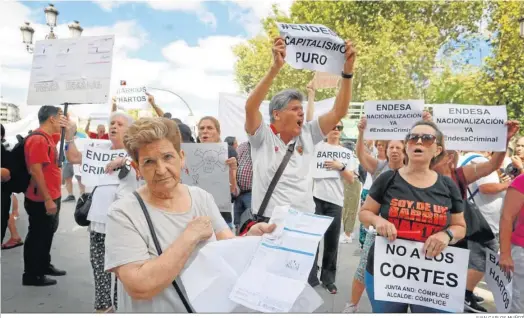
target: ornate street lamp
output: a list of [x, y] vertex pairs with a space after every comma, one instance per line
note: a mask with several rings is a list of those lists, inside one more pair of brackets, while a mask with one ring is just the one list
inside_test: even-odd
[[[57, 38], [53, 30], [57, 25], [57, 18], [60, 12], [55, 8], [53, 4], [49, 4], [49, 6], [44, 9], [46, 19], [46, 23], [50, 29], [49, 34], [44, 38], [49, 39], [57, 39]], [[22, 34], [23, 39], [23, 43], [26, 44], [26, 49], [28, 53], [33, 53], [33, 41], [34, 29], [31, 27], [29, 22], [25, 22], [25, 24], [20, 27]], [[78, 21], [75, 20], [74, 22], [69, 24], [68, 27], [72, 38], [77, 38], [81, 36], [83, 29], [80, 25]]]
[[518, 20], [520, 25], [519, 24], [520, 28], [520, 35], [523, 39], [524, 37], [524, 16], [523, 16]]
[[80, 22], [75, 20], [74, 22], [68, 25], [69, 31], [70, 29], [70, 34], [72, 38], [77, 38], [81, 36], [83, 29], [80, 25], [79, 23]]
[[26, 44], [26, 50], [31, 53], [32, 53], [33, 50], [32, 45], [33, 36], [34, 32], [35, 32], [33, 28], [31, 27], [29, 22], [25, 22], [25, 23], [20, 29], [22, 33], [23, 41], [24, 44]]
[[53, 31], [53, 28], [56, 27], [57, 22], [57, 18], [59, 14], [59, 11], [55, 8], [53, 4], [49, 4], [49, 6], [44, 9], [45, 14], [46, 18], [46, 23], [50, 28], [50, 32], [46, 37], [46, 39], [56, 39], [56, 36]]

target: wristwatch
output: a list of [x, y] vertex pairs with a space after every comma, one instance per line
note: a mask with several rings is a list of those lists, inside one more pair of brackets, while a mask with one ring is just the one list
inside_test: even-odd
[[342, 163], [343, 166], [342, 167], [339, 171], [341, 172], [345, 170], [347, 166], [346, 164]]
[[449, 228], [445, 230], [445, 232], [448, 236], [450, 238], [450, 242], [449, 240], [450, 244], [453, 240], [454, 238], [454, 236], [450, 229]]
[[342, 70], [341, 74], [342, 78], [349, 79], [353, 78], [353, 73], [348, 73], [350, 74], [344, 73]]

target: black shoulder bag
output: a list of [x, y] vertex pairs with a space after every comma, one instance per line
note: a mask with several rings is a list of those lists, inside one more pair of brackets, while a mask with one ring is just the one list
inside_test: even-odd
[[[162, 255], [162, 250], [159, 242], [149, 213], [142, 199], [139, 194], [134, 190], [133, 193], [137, 199], [145, 216], [149, 229], [157, 251], [158, 255]], [[173, 280], [172, 284], [181, 300], [184, 306], [188, 313], [192, 313], [194, 312], [189, 303], [183, 294], [180, 288], [176, 282], [176, 280]]]
[[90, 221], [88, 219], [87, 220], [90, 209], [92, 202], [92, 198], [97, 187], [95, 187], [92, 191], [91, 193], [85, 193], [81, 195], [76, 204], [75, 210], [74, 213], [74, 218], [76, 222], [79, 226], [85, 227], [90, 225]]
[[251, 208], [245, 210], [242, 214], [240, 218], [240, 227], [239, 231], [240, 235], [247, 233], [252, 226], [257, 223], [265, 222], [265, 223], [269, 222], [269, 217], [264, 217], [264, 213], [266, 209], [272, 194], [292, 155], [294, 151], [295, 147], [295, 143], [291, 143], [288, 147], [287, 151], [270, 184], [259, 209], [256, 215], [253, 215]]

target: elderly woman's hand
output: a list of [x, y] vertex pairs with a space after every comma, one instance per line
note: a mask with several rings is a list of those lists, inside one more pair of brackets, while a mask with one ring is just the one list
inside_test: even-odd
[[446, 233], [441, 231], [434, 234], [427, 238], [423, 248], [425, 255], [432, 258], [437, 256], [447, 247], [450, 242], [450, 238]]
[[198, 242], [209, 239], [213, 235], [213, 230], [210, 217], [204, 216], [199, 217], [195, 217], [187, 226], [184, 232], [192, 240], [198, 243]]
[[65, 127], [65, 138], [68, 142], [69, 141], [73, 140], [77, 130], [77, 126], [75, 122], [71, 120], [69, 120], [66, 116], [65, 118], [61, 118], [60, 121], [61, 126]]
[[271, 233], [275, 230], [276, 226], [276, 224], [258, 223], [254, 225], [250, 228], [250, 229], [246, 235], [249, 236], [262, 236], [262, 235], [267, 233]]
[[108, 163], [105, 168], [105, 172], [106, 174], [110, 174], [115, 170], [119, 168], [125, 164], [126, 157], [119, 157]]

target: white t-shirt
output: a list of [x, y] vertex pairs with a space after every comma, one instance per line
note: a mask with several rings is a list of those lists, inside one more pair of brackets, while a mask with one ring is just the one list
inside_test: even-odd
[[[473, 198], [480, 211], [490, 226], [491, 229], [495, 235], [499, 233], [499, 225], [504, 198], [506, 194], [506, 190], [495, 194], [483, 194], [478, 191]], [[495, 171], [489, 175], [480, 179], [469, 185], [469, 191], [473, 194], [478, 190], [481, 185], [492, 183], [501, 183], [497, 172]], [[484, 157], [479, 157], [470, 161], [468, 164], [474, 163], [475, 164], [481, 163], [490, 161]], [[467, 153], [460, 161], [460, 165], [472, 155], [479, 155], [475, 153]]]
[[[110, 270], [123, 265], [152, 259], [158, 256], [145, 216], [136, 197], [132, 194], [127, 194], [121, 199], [115, 202], [109, 209], [105, 242], [105, 270]], [[229, 228], [220, 213], [212, 195], [200, 188], [180, 184], [187, 188], [191, 197], [191, 208], [187, 212], [175, 213], [161, 210], [146, 203], [158, 240], [163, 252], [167, 249], [182, 233], [193, 218], [200, 216], [210, 216], [214, 232], [219, 233]], [[119, 279], [117, 291], [119, 313], [186, 313], [185, 307], [173, 286], [169, 284], [165, 289], [150, 300], [136, 300], [131, 298]], [[201, 242], [185, 264], [184, 268], [188, 266], [196, 253], [206, 242]], [[185, 295], [185, 288], [178, 277], [177, 283]], [[217, 241], [214, 233], [208, 241]]]
[[[318, 177], [313, 173], [314, 178], [313, 191], [313, 196], [318, 199], [343, 207], [344, 201], [344, 182], [339, 171], [336, 172], [337, 178], [325, 177]], [[323, 161], [318, 159], [325, 157], [329, 157], [328, 160], [335, 160], [346, 164], [346, 169], [358, 173], [358, 168], [356, 168], [356, 160], [354, 154], [349, 150], [339, 145], [331, 145], [325, 142], [321, 142], [315, 146], [315, 160], [312, 160], [312, 169], [318, 171], [317, 164], [321, 164]]]
[[[126, 194], [138, 189], [138, 184], [136, 172], [131, 166], [130, 171], [125, 178], [121, 179], [119, 185], [108, 185], [98, 186], [94, 191], [91, 206], [87, 218], [91, 223], [88, 230], [100, 233], [105, 234], [105, 226], [107, 219], [108, 210], [113, 202], [121, 198]], [[110, 149], [111, 145], [110, 143], [108, 144], [98, 145], [98, 147]]]
[[298, 211], [314, 213], [315, 209], [312, 192], [312, 180], [309, 176], [310, 166], [314, 152], [314, 146], [325, 138], [320, 128], [318, 119], [304, 124], [300, 135], [286, 144], [279, 138], [267, 124], [261, 123], [254, 135], [248, 137], [251, 145], [253, 169], [252, 202], [252, 208], [254, 215], [258, 211], [268, 187], [284, 157], [290, 144], [296, 142], [294, 151], [287, 166], [278, 182], [263, 216], [270, 217], [275, 206], [290, 205]]

